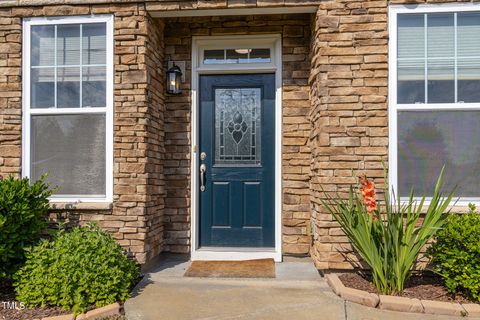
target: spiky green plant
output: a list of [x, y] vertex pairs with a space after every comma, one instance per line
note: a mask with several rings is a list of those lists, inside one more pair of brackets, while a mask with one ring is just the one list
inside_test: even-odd
[[410, 275], [421, 249], [435, 234], [443, 225], [449, 212], [448, 208], [454, 196], [455, 188], [445, 197], [441, 191], [444, 172], [442, 168], [434, 190], [433, 196], [426, 201], [425, 195], [420, 199], [415, 199], [412, 190], [407, 201], [401, 201], [395, 197], [393, 189], [390, 196], [387, 184], [383, 185], [385, 198], [383, 209], [376, 202], [374, 198], [374, 192], [366, 196], [361, 194], [364, 190], [358, 187], [350, 186], [347, 200], [337, 194], [333, 196], [324, 191], [325, 198], [322, 202], [327, 211], [332, 214], [352, 243], [357, 252], [370, 267], [374, 284], [380, 293], [387, 294], [398, 294], [403, 292], [405, 283]]

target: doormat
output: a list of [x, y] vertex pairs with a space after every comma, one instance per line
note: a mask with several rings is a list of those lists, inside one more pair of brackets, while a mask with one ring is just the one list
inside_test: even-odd
[[273, 259], [259, 259], [257, 260], [231, 261], [193, 261], [184, 276], [188, 277], [226, 278], [275, 278], [275, 263]]

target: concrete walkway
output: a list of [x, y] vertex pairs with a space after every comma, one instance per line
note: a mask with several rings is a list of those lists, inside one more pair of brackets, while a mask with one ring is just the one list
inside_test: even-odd
[[183, 275], [190, 262], [171, 258], [155, 266], [137, 286], [131, 299], [126, 302], [125, 310], [128, 320], [139, 320], [228, 319], [244, 319], [301, 320], [305, 319], [350, 320], [390, 319], [395, 320], [454, 320], [449, 316], [445, 317], [382, 311], [346, 302], [334, 295], [324, 280], [318, 273], [311, 262], [305, 261], [284, 262], [276, 265], [277, 278], [261, 280], [186, 278]]

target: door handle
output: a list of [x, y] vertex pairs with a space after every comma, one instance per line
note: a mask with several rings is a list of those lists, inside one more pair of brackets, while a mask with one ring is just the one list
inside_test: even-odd
[[206, 188], [205, 185], [205, 175], [207, 168], [205, 164], [201, 164], [200, 167], [200, 191], [203, 192], [204, 192]]

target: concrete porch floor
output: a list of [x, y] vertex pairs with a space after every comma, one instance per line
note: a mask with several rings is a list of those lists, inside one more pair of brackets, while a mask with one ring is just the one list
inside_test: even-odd
[[302, 259], [291, 259], [276, 265], [277, 279], [223, 279], [187, 278], [183, 276], [190, 262], [175, 256], [170, 256], [161, 260], [149, 270], [134, 290], [133, 297], [125, 303], [125, 310], [128, 320], [138, 320], [237, 319], [276, 319], [301, 320], [305, 319], [360, 320], [387, 319], [398, 320], [439, 320], [456, 319], [449, 316], [440, 316], [382, 311], [346, 302], [334, 295], [311, 261]]

